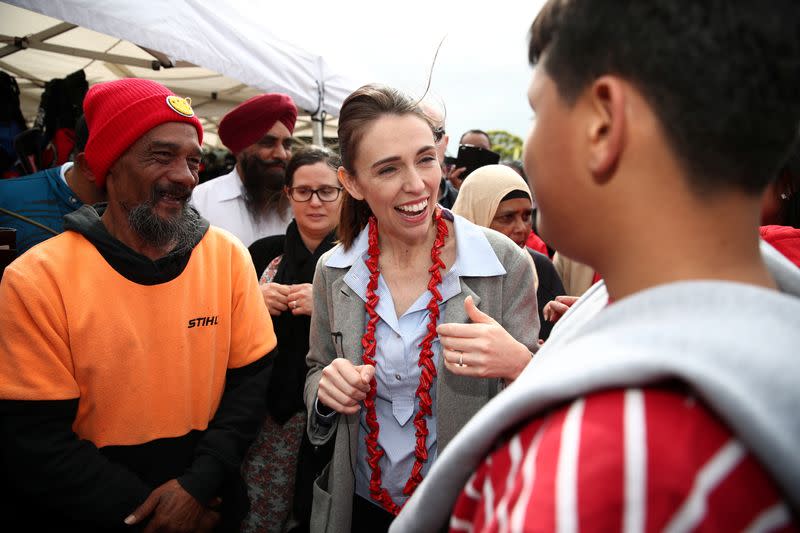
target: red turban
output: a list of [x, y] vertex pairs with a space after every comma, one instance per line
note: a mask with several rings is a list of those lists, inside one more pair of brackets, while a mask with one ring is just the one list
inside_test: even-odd
[[256, 143], [279, 121], [286, 126], [289, 131], [293, 132], [297, 116], [297, 109], [289, 95], [274, 93], [259, 95], [251, 98], [242, 103], [225, 115], [219, 125], [218, 134], [223, 144], [235, 154], [237, 154], [247, 147]]

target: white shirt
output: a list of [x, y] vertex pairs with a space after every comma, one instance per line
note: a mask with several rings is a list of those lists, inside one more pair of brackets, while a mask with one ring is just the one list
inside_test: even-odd
[[255, 218], [247, 208], [244, 197], [245, 192], [243, 183], [235, 167], [230, 173], [216, 178], [199, 185], [194, 189], [191, 202], [203, 217], [207, 219], [212, 225], [225, 229], [240, 239], [244, 245], [248, 247], [255, 241], [261, 238], [273, 235], [284, 234], [293, 217], [291, 209], [287, 209], [282, 215], [276, 211], [272, 211], [265, 215]]

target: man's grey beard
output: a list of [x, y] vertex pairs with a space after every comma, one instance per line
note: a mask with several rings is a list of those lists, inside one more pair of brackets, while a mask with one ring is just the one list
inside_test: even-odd
[[138, 205], [129, 211], [128, 220], [130, 227], [149, 245], [155, 247], [163, 247], [171, 243], [175, 244], [173, 250], [180, 250], [191, 247], [194, 243], [201, 219], [198, 213], [189, 207], [188, 202], [184, 204], [180, 212], [175, 216], [168, 218], [162, 218], [155, 211], [155, 204], [152, 200]]

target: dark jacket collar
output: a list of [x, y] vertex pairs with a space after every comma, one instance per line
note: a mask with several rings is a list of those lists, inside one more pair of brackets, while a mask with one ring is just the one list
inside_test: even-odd
[[201, 240], [209, 228], [209, 222], [201, 217], [197, 230], [187, 244], [154, 261], [147, 257], [136, 252], [110, 234], [100, 218], [105, 210], [107, 203], [93, 205], [85, 205], [64, 217], [64, 231], [77, 231], [93, 244], [110, 266], [120, 274], [134, 283], [145, 285], [154, 285], [171, 281], [182, 273], [189, 261], [192, 251]]

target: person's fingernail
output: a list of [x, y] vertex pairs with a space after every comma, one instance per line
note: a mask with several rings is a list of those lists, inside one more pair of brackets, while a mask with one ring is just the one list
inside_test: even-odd
[[130, 525], [134, 524], [136, 519], [135, 515], [132, 514], [125, 518], [124, 522], [126, 525]]

